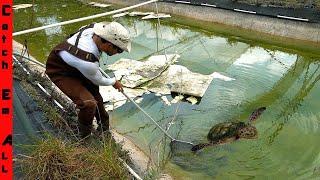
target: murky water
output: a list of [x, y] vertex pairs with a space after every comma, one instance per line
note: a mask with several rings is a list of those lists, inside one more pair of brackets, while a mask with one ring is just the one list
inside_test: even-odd
[[[195, 28], [190, 26], [174, 23], [169, 20], [161, 20], [161, 25], [158, 29], [156, 21], [143, 21], [139, 18], [125, 17], [117, 20], [128, 26], [134, 38], [132, 53], [119, 55], [111, 57], [105, 57], [101, 65], [112, 63], [121, 57], [126, 57], [138, 60], [153, 54], [159, 49], [164, 53], [178, 53], [182, 56], [177, 64], [184, 65], [192, 71], [204, 74], [210, 74], [215, 71], [235, 79], [229, 82], [214, 79], [199, 104], [193, 105], [186, 102], [182, 102], [168, 106], [155, 94], [146, 95], [140, 105], [156, 119], [164, 127], [169, 129], [169, 133], [178, 138], [196, 143], [206, 142], [206, 136], [210, 128], [217, 123], [237, 120], [246, 121], [251, 112], [257, 107], [266, 106], [267, 110], [257, 121], [255, 125], [259, 133], [258, 139], [250, 140], [241, 140], [216, 147], [209, 147], [196, 154], [186, 151], [171, 153], [168, 145], [169, 141], [164, 136], [145, 116], [129, 103], [114, 111], [113, 116], [112, 127], [133, 140], [145, 151], [151, 154], [155, 162], [178, 179], [213, 179], [318, 179], [320, 175], [320, 145], [319, 141], [320, 133], [320, 60], [318, 51], [302, 52], [297, 49], [291, 49], [278, 42], [271, 44], [256, 43], [260, 40], [253, 41], [237, 36], [237, 29], [227, 28], [226, 32], [236, 32], [231, 35], [222, 34], [220, 29], [216, 31], [214, 25], [208, 30], [208, 26]], [[100, 8], [92, 8], [74, 1], [43, 1], [36, 1], [36, 8], [15, 11], [14, 21], [15, 31], [49, 24], [103, 12]], [[22, 42], [26, 39], [31, 54], [44, 62], [52, 47], [77, 28], [92, 21], [88, 21], [15, 37], [18, 41]], [[109, 18], [100, 18], [93, 21], [111, 20]], [[248, 32], [257, 37], [266, 38], [261, 35]], [[27, 1], [13, 1], [17, 3], [27, 3]], [[172, 97], [168, 96], [169, 101]]]

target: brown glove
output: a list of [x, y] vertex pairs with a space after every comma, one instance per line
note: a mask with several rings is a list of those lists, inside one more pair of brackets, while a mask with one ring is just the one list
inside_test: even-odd
[[120, 92], [123, 92], [123, 85], [119, 82], [121, 81], [116, 80], [115, 84], [112, 86]]

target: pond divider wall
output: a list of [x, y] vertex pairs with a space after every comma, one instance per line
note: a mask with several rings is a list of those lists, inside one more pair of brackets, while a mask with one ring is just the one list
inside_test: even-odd
[[[238, 27], [245, 29], [252, 30], [276, 36], [280, 36], [299, 40], [315, 42], [316, 43], [320, 43], [320, 23], [314, 23], [291, 20], [281, 19], [241, 12], [237, 12], [213, 7], [190, 5], [191, 4], [180, 3], [178, 4], [174, 3], [158, 2], [157, 4], [159, 12], [173, 14], [197, 20], [223, 24]], [[136, 4], [141, 3], [141, 0], [132, 0], [128, 1], [120, 0], [102, 0], [103, 2], [110, 3], [121, 6], [128, 6]], [[138, 9], [145, 10], [151, 10], [155, 12], [157, 11], [154, 3], [143, 6]]]

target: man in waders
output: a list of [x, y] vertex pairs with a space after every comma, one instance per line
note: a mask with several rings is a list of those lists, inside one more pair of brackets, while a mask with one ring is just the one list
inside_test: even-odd
[[78, 114], [79, 128], [81, 138], [85, 138], [91, 135], [93, 120], [95, 116], [99, 125], [97, 130], [97, 132], [109, 131], [109, 116], [103, 105], [103, 99], [99, 92], [99, 85], [106, 86], [112, 85], [113, 87], [122, 92], [123, 90], [122, 84], [114, 78], [104, 78], [99, 70], [99, 59], [103, 51], [110, 56], [120, 53], [124, 51], [130, 52], [131, 44], [129, 33], [127, 29], [117, 22], [101, 22], [99, 23], [91, 24], [82, 28], [65, 41], [55, 47], [51, 52], [47, 60], [46, 67], [46, 73], [56, 86], [72, 100], [80, 110]]

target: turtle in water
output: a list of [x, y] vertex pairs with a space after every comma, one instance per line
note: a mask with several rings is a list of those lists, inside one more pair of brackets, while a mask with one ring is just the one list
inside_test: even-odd
[[198, 144], [193, 146], [191, 150], [195, 152], [205, 147], [210, 146], [227, 143], [233, 141], [237, 140], [241, 138], [246, 139], [252, 139], [257, 138], [258, 133], [257, 130], [252, 124], [266, 109], [266, 107], [261, 107], [257, 109], [249, 116], [249, 119], [247, 123], [238, 121], [236, 122], [226, 122], [217, 124], [211, 128], [207, 136], [207, 138], [209, 142], [208, 143], [204, 143]]

